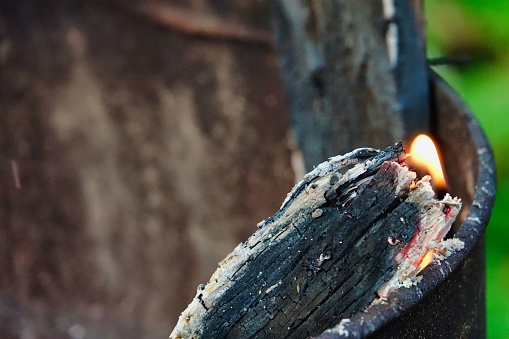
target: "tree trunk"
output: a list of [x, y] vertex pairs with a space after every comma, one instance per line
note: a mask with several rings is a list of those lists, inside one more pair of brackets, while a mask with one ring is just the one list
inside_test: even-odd
[[275, 2], [276, 32], [276, 48], [281, 58], [291, 106], [292, 128], [305, 160], [305, 166], [308, 171], [315, 165], [336, 154], [342, 154], [357, 148], [366, 146], [384, 148], [403, 137], [403, 127], [396, 102], [396, 85], [392, 67], [389, 62], [384, 34], [384, 21], [382, 1], [359, 1], [355, 0], [337, 1], [304, 1], [280, 0]]

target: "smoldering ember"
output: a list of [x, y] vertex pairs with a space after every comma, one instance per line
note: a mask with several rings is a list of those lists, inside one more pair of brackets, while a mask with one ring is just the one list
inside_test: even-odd
[[428, 175], [421, 179], [405, 165], [406, 154], [400, 142], [382, 151], [370, 148], [361, 148], [341, 156], [336, 156], [319, 165], [294, 187], [277, 213], [258, 224], [258, 230], [246, 241], [240, 244], [221, 263], [206, 285], [200, 285], [192, 302], [182, 313], [170, 338], [211, 337], [247, 338], [252, 337], [289, 337], [298, 338], [317, 335], [375, 304], [385, 302], [387, 296], [396, 289], [418, 284], [426, 258], [438, 261], [461, 249], [463, 244], [458, 238], [444, 239], [461, 208], [461, 200], [446, 194], [442, 200], [436, 200]]

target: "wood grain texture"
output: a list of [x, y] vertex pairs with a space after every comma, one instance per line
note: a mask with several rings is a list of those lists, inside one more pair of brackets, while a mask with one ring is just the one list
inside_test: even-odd
[[356, 165], [342, 175], [336, 168], [297, 185], [278, 213], [261, 224], [261, 228], [245, 242], [241, 244], [221, 263], [207, 285], [199, 287], [195, 299], [182, 314], [178, 324], [172, 333], [172, 338], [209, 337], [250, 338], [279, 337], [300, 338], [318, 334], [337, 323], [341, 319], [363, 310], [375, 299], [378, 288], [394, 274], [397, 264], [395, 255], [409, 243], [419, 224], [426, 208], [433, 199], [419, 187], [411, 189], [416, 174], [397, 164], [404, 156], [402, 150], [389, 149]]

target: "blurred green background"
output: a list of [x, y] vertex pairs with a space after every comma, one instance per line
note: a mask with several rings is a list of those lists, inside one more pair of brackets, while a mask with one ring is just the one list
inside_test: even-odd
[[428, 26], [428, 57], [433, 58], [446, 56], [459, 62], [453, 66], [434, 67], [460, 94], [470, 107], [481, 123], [494, 150], [498, 176], [497, 195], [494, 210], [487, 231], [487, 330], [488, 338], [509, 338], [509, 257], [509, 229], [506, 223], [505, 213], [509, 212], [509, 159], [508, 155], [509, 145], [509, 0], [425, 0]]

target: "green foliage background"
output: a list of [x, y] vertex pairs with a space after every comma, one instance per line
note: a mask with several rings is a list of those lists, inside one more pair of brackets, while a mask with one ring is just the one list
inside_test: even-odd
[[465, 62], [455, 66], [444, 66], [435, 68], [460, 94], [470, 107], [481, 123], [492, 145], [495, 155], [498, 175], [497, 196], [494, 210], [487, 231], [487, 338], [509, 338], [509, 228], [506, 221], [506, 216], [509, 211], [509, 33], [509, 0], [426, 0], [426, 16], [428, 24], [428, 55], [431, 58], [443, 56], [457, 57]]

